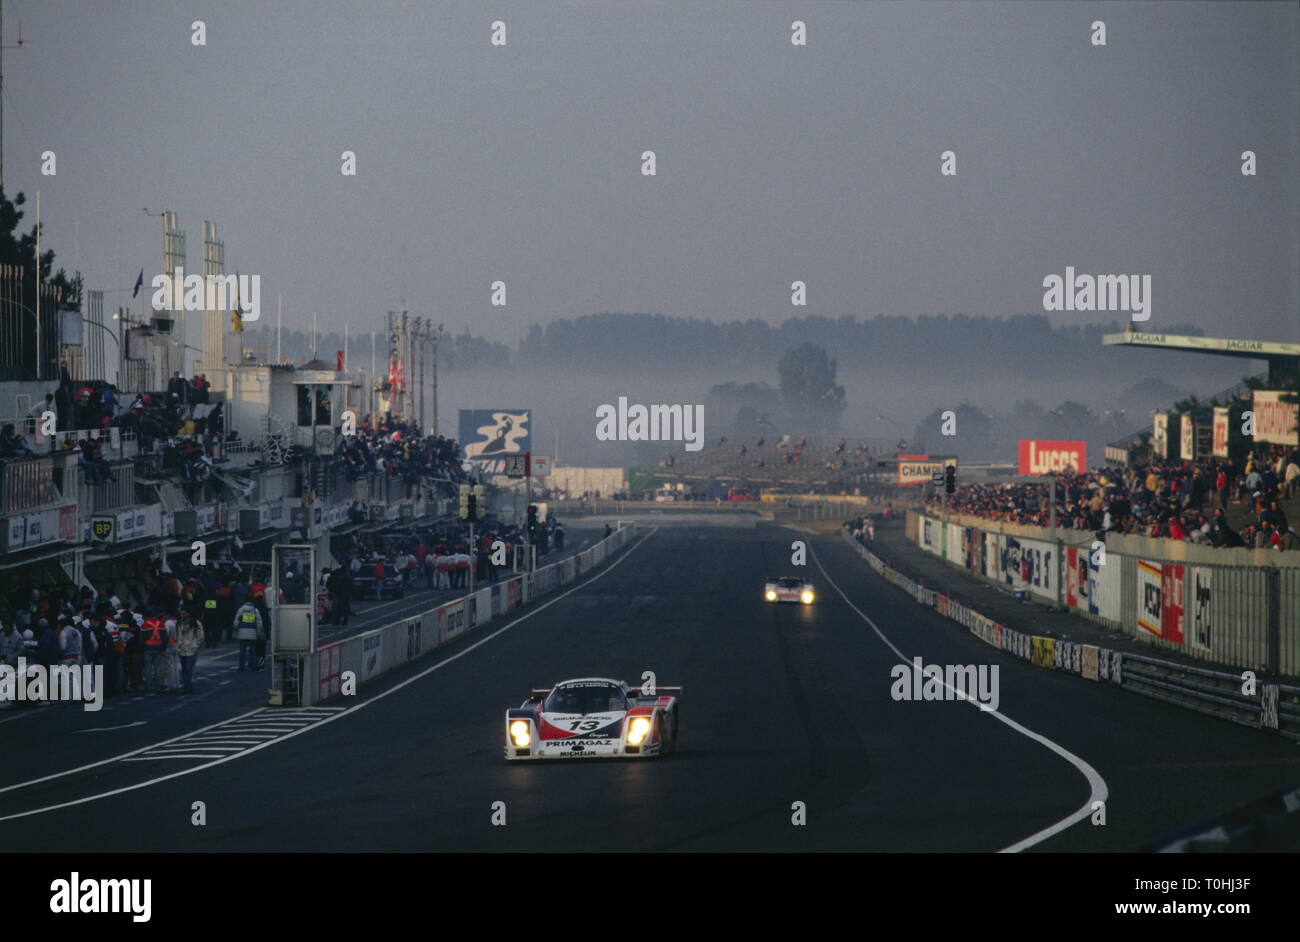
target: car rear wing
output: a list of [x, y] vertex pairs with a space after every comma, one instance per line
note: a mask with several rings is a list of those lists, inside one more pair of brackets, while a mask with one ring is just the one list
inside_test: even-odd
[[632, 689], [635, 697], [642, 698], [668, 696], [679, 696], [684, 692], [684, 687], [680, 686], [668, 686], [655, 684], [654, 688], [655, 692], [649, 695], [642, 694], [640, 686]]

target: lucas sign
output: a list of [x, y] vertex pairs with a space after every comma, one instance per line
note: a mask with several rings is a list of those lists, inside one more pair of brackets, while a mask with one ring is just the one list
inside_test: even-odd
[[1064, 472], [1067, 468], [1078, 474], [1086, 469], [1086, 441], [1020, 440], [1019, 445], [1019, 475], [1040, 475]]

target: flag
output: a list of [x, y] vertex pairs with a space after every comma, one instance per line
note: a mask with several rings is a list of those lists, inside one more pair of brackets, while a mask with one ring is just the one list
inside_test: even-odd
[[133, 298], [137, 296], [140, 289], [143, 285], [143, 268], [142, 268], [135, 283], [132, 296]]
[[243, 328], [242, 307], [239, 291], [239, 278], [237, 273], [236, 278], [236, 306], [231, 312], [231, 332], [242, 332]]

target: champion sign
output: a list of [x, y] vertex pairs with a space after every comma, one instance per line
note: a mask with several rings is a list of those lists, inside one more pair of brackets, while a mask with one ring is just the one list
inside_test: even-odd
[[1020, 440], [1019, 445], [1019, 473], [1023, 475], [1039, 475], [1062, 472], [1068, 467], [1078, 474], [1086, 469], [1086, 441]]

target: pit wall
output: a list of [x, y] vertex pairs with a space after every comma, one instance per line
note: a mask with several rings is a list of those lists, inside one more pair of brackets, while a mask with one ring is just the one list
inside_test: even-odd
[[476, 590], [472, 593], [414, 616], [405, 616], [390, 624], [322, 647], [302, 659], [301, 674], [304, 680], [300, 698], [303, 706], [324, 702], [340, 694], [343, 672], [354, 672], [358, 689], [383, 674], [478, 629], [596, 569], [636, 537], [636, 524], [621, 524], [617, 530], [588, 549], [557, 562]]

